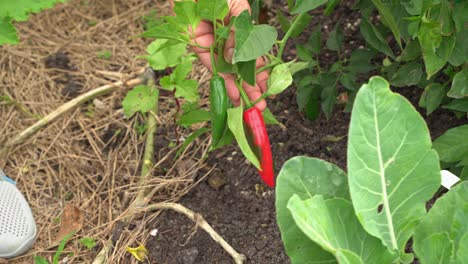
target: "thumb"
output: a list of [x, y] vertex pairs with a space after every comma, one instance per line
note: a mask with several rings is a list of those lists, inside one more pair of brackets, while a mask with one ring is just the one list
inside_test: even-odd
[[[249, 6], [248, 0], [230, 0], [229, 3], [229, 14], [228, 19], [229, 21], [231, 17], [235, 17], [239, 15], [246, 10], [248, 10], [250, 14], [251, 10], [250, 5]], [[235, 41], [235, 29], [236, 28], [232, 27], [228, 38], [225, 44], [224, 53], [225, 60], [230, 63], [232, 63], [233, 53], [234, 53]]]

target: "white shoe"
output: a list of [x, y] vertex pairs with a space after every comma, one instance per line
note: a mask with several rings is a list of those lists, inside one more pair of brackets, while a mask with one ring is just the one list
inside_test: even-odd
[[26, 200], [20, 191], [15, 187], [15, 182], [10, 179], [0, 170], [0, 258], [9, 259], [21, 255], [30, 249], [33, 245], [35, 241], [37, 233], [36, 225], [30, 208]]

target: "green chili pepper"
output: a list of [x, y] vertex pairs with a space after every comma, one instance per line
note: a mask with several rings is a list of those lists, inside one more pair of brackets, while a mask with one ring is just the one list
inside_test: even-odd
[[210, 96], [209, 96], [211, 107], [210, 112], [211, 116], [212, 134], [212, 146], [216, 147], [222, 137], [225, 130], [226, 125], [227, 121], [227, 111], [229, 103], [224, 78], [218, 75], [214, 75], [210, 82]]

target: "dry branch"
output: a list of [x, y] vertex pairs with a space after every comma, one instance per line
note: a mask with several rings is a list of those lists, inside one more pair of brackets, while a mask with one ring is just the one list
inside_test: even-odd
[[201, 214], [195, 213], [187, 208], [181, 205], [176, 203], [165, 202], [161, 203], [153, 204], [148, 206], [143, 210], [148, 211], [159, 210], [163, 209], [164, 210], [170, 209], [182, 214], [183, 214], [196, 223], [196, 225], [200, 227], [208, 233], [225, 251], [231, 255], [234, 260], [236, 264], [241, 264], [245, 262], [246, 258], [244, 255], [239, 253], [222, 238], [209, 224], [203, 217]]
[[137, 85], [141, 84], [146, 81], [146, 76], [140, 76], [131, 80], [123, 81], [119, 81], [106, 85], [100, 87], [90, 91], [77, 97], [70, 101], [62, 105], [46, 116], [37, 121], [36, 123], [29, 127], [24, 130], [16, 136], [10, 140], [5, 143], [4, 146], [0, 147], [0, 155], [5, 153], [12, 148], [22, 143], [26, 140], [32, 135], [50, 123], [54, 121], [62, 115], [68, 112], [78, 106], [98, 96], [106, 94], [111, 92], [118, 88], [123, 86], [128, 87], [133, 87]]

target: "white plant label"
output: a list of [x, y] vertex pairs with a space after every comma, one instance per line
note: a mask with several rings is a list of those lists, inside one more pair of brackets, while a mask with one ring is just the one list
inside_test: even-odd
[[460, 181], [460, 178], [455, 175], [449, 171], [447, 170], [442, 170], [441, 173], [441, 185], [450, 190], [453, 185]]

